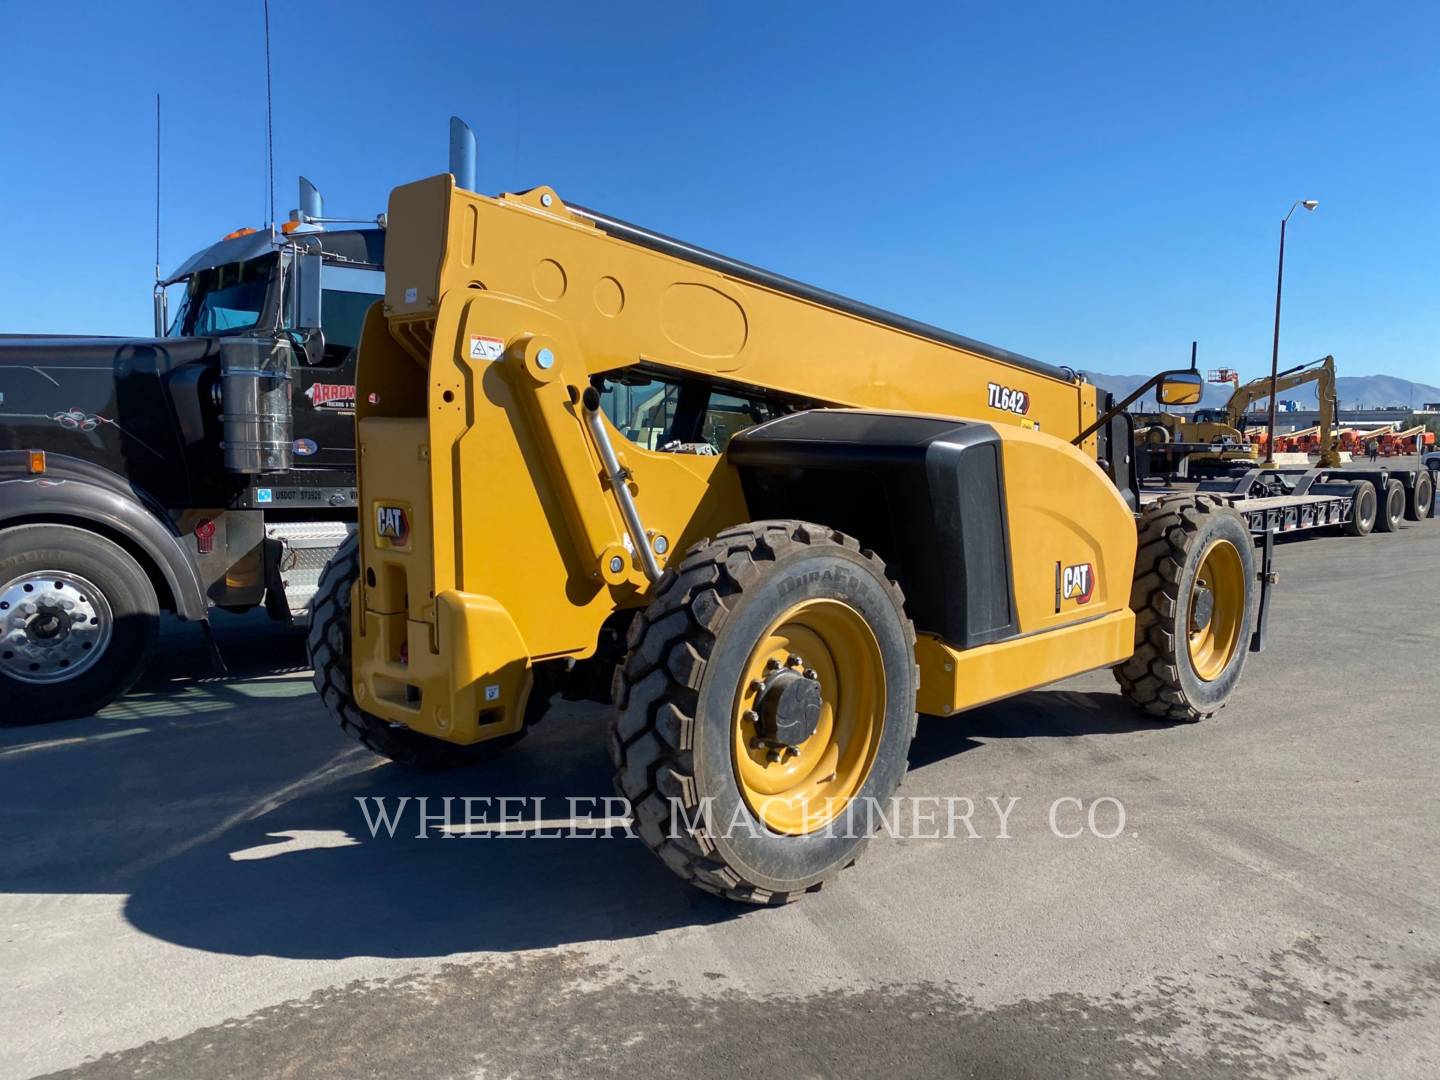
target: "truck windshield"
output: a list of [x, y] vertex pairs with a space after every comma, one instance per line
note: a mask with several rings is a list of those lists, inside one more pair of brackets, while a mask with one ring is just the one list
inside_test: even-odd
[[263, 309], [277, 259], [274, 254], [240, 263], [228, 264], [196, 272], [188, 280], [183, 298], [168, 332], [169, 336], [202, 336], [255, 327]]

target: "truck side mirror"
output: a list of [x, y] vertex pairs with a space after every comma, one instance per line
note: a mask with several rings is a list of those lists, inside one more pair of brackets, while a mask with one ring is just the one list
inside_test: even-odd
[[294, 301], [292, 325], [297, 331], [318, 330], [322, 325], [321, 312], [323, 258], [317, 254], [298, 254], [295, 259], [294, 270]]
[[1156, 399], [1159, 404], [1170, 406], [1182, 406], [1195, 404], [1202, 400], [1204, 387], [1203, 379], [1197, 371], [1177, 371], [1164, 372], [1160, 377], [1156, 390]]

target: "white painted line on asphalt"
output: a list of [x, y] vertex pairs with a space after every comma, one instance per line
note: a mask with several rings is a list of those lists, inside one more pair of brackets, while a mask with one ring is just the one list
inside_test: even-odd
[[106, 731], [93, 735], [72, 737], [16, 746], [0, 749], [0, 757], [97, 741], [120, 738], [149, 732], [153, 730], [145, 726], [115, 731]]

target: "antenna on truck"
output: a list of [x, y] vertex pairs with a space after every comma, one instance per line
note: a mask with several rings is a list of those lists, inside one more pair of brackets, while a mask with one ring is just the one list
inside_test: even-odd
[[161, 97], [157, 91], [155, 102], [155, 255], [153, 293], [154, 336], [158, 338], [164, 336], [167, 320], [167, 298], [161, 283], [162, 276], [160, 247], [161, 243]]
[[160, 251], [161, 233], [161, 97], [157, 91], [155, 102], [155, 281], [157, 286], [161, 278]]
[[272, 235], [275, 231], [275, 198], [273, 136], [273, 102], [271, 68], [270, 21], [268, 0], [263, 0], [266, 77], [266, 125], [267, 147], [268, 209], [268, 219]]

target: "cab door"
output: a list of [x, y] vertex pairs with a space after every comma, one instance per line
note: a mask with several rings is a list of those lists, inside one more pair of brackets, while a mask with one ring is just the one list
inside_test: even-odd
[[354, 471], [354, 423], [356, 350], [366, 310], [385, 293], [383, 271], [325, 263], [322, 268], [321, 322], [326, 344], [321, 361], [312, 365], [302, 364], [297, 374], [294, 402], [294, 468], [301, 471], [332, 470]]

